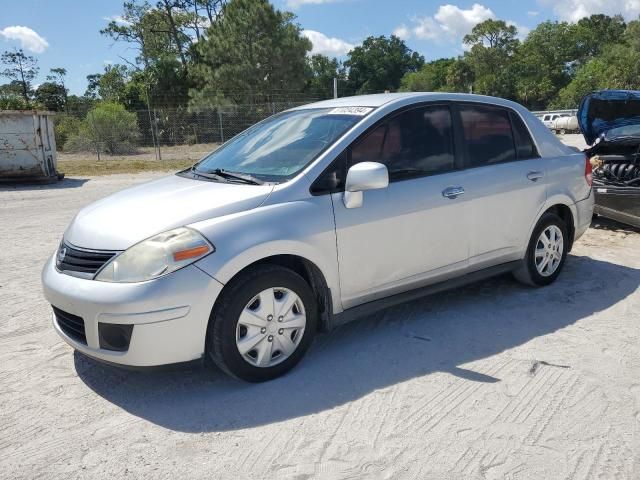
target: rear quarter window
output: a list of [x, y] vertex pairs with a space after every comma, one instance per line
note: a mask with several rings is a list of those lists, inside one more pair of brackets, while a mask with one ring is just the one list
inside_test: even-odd
[[509, 114], [512, 126], [516, 151], [517, 159], [527, 159], [539, 157], [536, 147], [526, 126], [520, 116], [514, 112], [510, 112]]

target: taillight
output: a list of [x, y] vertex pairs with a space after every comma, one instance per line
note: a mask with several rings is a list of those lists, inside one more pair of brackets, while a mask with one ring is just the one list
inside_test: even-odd
[[589, 158], [585, 155], [585, 174], [584, 172], [586, 183], [590, 186], [592, 186], [593, 180], [592, 166]]

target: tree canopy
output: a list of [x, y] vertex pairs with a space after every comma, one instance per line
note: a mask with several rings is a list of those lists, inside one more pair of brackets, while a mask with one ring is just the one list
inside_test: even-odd
[[[494, 18], [477, 23], [463, 39], [465, 52], [456, 58], [434, 58], [427, 62], [421, 54], [411, 50], [403, 40], [393, 35], [367, 37], [340, 59], [312, 53], [312, 45], [291, 13], [277, 9], [269, 0], [125, 0], [119, 18], [108, 22], [100, 32], [112, 41], [126, 43], [136, 51], [133, 59], [125, 59], [87, 77], [88, 86], [84, 95], [69, 95], [66, 83], [67, 70], [62, 66], [51, 69], [44, 82], [33, 87], [39, 71], [36, 58], [19, 50], [5, 51], [0, 58], [0, 74], [7, 82], [0, 86], [0, 108], [42, 108], [69, 113], [81, 119], [99, 103], [119, 104], [129, 111], [155, 110], [158, 135], [175, 136], [170, 122], [162, 123], [170, 111], [181, 118], [202, 108], [225, 105], [248, 105], [263, 109], [274, 102], [307, 101], [332, 97], [335, 78], [340, 96], [391, 91], [443, 91], [480, 93], [512, 99], [532, 109], [556, 107], [576, 107], [581, 97], [593, 89], [614, 88], [640, 89], [640, 19], [627, 22], [619, 15], [592, 15], [575, 22], [543, 21], [524, 36], [512, 23]], [[137, 123], [151, 129], [149, 115], [140, 114]]]
[[35, 78], [39, 70], [36, 59], [32, 56], [25, 55], [21, 48], [17, 50], [9, 51], [4, 52], [0, 57], [0, 62], [4, 67], [0, 72], [0, 76], [6, 77], [11, 81], [20, 86], [20, 94], [24, 101], [28, 103], [31, 90], [31, 83]]
[[221, 17], [208, 28], [206, 38], [198, 42], [196, 49], [199, 61], [194, 68], [194, 86], [190, 93], [193, 103], [201, 105], [209, 103], [223, 103], [226, 99], [236, 103], [256, 103], [270, 101], [274, 96], [302, 91], [305, 85], [306, 56], [312, 46], [310, 41], [301, 34], [301, 28], [295, 23], [293, 15], [276, 9], [266, 0], [233, 0], [223, 8]]
[[348, 78], [348, 88], [350, 94], [378, 93], [386, 90], [394, 91], [399, 88], [404, 75], [418, 71], [424, 63], [424, 57], [408, 48], [403, 40], [392, 34], [389, 38], [383, 36], [366, 38], [361, 45], [350, 51], [345, 66], [349, 71]]

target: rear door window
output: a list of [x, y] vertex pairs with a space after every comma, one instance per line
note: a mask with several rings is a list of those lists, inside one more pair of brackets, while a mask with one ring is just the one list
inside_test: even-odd
[[483, 166], [511, 161], [517, 158], [514, 140], [508, 110], [481, 105], [460, 105], [459, 109], [463, 131], [463, 139], [466, 146], [469, 162], [471, 167]]
[[390, 181], [398, 180], [450, 171], [455, 168], [451, 112], [448, 106], [425, 106], [411, 109], [396, 115], [383, 122], [364, 137], [357, 141], [351, 149], [351, 165], [365, 161], [380, 162], [388, 167]]

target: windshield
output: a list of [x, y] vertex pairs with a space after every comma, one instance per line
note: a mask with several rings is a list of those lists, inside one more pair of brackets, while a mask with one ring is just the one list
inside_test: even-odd
[[622, 126], [608, 130], [605, 135], [605, 139], [614, 139], [618, 137], [640, 136], [640, 125], [637, 124], [633, 125], [628, 125]]
[[292, 178], [351, 127], [373, 109], [326, 108], [290, 111], [275, 115], [259, 123], [238, 135], [198, 163], [194, 169], [196, 173], [214, 173], [219, 170], [250, 175], [266, 182], [281, 182]]

